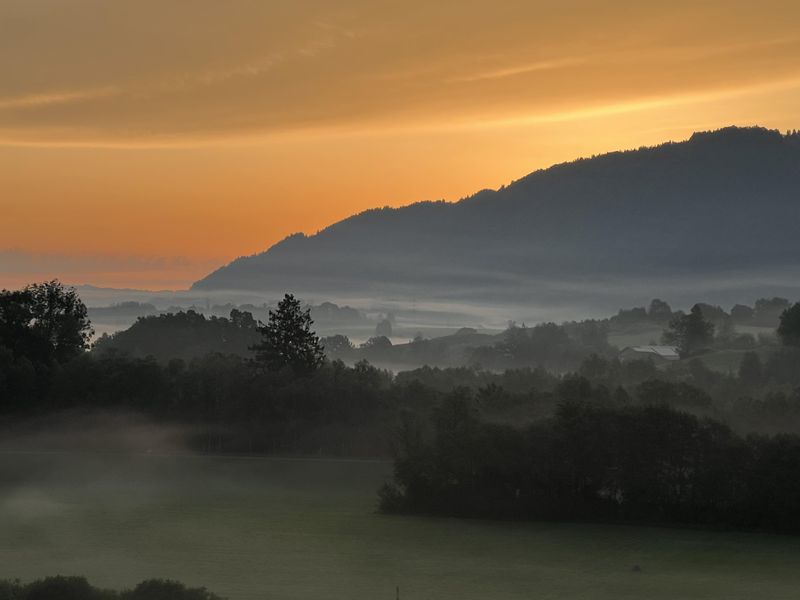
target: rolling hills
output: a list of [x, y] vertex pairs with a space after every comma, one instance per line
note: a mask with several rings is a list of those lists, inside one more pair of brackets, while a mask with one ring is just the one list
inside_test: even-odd
[[498, 190], [483, 190], [458, 202], [422, 202], [399, 208], [372, 209], [339, 222], [313, 235], [293, 234], [261, 254], [239, 258], [195, 283], [192, 290], [292, 291], [308, 294], [342, 294], [367, 297], [394, 296], [459, 300], [480, 298], [489, 302], [557, 302], [566, 297], [592, 299], [622, 288], [632, 297], [692, 293], [706, 287], [706, 298], [750, 298], [754, 293], [786, 293], [798, 290], [800, 255], [800, 136], [759, 128], [730, 128], [695, 134], [686, 141], [592, 157], [536, 171]]

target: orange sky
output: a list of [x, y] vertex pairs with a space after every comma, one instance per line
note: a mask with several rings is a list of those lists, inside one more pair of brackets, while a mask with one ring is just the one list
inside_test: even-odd
[[800, 129], [800, 5], [796, 0], [632, 2], [462, 0], [450, 2], [366, 0], [273, 1], [4, 0], [0, 12], [0, 287], [56, 275], [71, 283], [158, 288], [181, 288], [231, 257], [261, 251], [293, 231], [311, 232], [362, 209], [426, 199], [456, 199], [485, 187], [498, 187], [537, 168], [581, 156], [687, 137], [692, 131], [734, 124]]

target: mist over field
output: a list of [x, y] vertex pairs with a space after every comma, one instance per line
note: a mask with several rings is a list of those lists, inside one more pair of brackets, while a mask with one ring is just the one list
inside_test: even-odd
[[668, 2], [502, 0], [370, 2], [360, 0], [6, 1], [0, 6], [0, 600], [791, 600], [800, 590], [800, 102], [800, 5], [794, 0]]
[[[126, 439], [141, 436], [144, 446], [134, 441], [124, 453], [119, 446], [95, 439], [89, 452], [84, 439], [75, 451], [56, 451], [75, 430], [68, 426], [63, 435], [52, 425], [56, 442], [21, 435], [0, 452], [0, 555], [3, 572], [28, 580], [50, 573], [86, 575], [94, 585], [113, 588], [128, 587], [145, 578], [164, 577], [224, 592], [231, 600], [276, 598], [384, 597], [400, 587], [401, 597], [474, 598], [518, 598], [533, 593], [549, 597], [640, 598], [751, 598], [757, 594], [790, 599], [796, 588], [798, 542], [791, 537], [604, 525], [488, 522], [378, 515], [373, 491], [391, 475], [391, 464], [384, 461], [216, 457], [188, 454], [170, 442], [157, 447], [152, 440], [172, 439], [173, 431], [161, 434], [138, 423], [126, 431], [117, 419], [115, 428], [105, 421], [103, 428]], [[152, 444], [152, 453], [140, 449]]]
[[40, 283], [0, 292], [0, 579], [14, 598], [109, 596], [121, 600], [255, 598], [515, 598], [537, 595], [561, 598], [791, 598], [797, 585], [798, 551], [797, 535], [800, 464], [800, 291], [793, 238], [796, 228], [797, 134], [734, 129], [691, 137], [691, 141], [563, 165], [453, 205], [427, 204], [360, 214], [314, 236], [290, 238], [261, 255], [234, 261], [183, 291], [151, 291]]

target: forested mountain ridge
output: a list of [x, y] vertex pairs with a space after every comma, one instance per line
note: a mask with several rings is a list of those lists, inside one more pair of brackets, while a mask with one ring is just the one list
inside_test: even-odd
[[687, 141], [597, 156], [539, 170], [496, 191], [485, 190], [455, 203], [423, 202], [396, 209], [373, 209], [339, 222], [313, 235], [293, 234], [262, 254], [239, 258], [194, 284], [193, 290], [227, 289], [246, 290], [291, 289], [306, 293], [333, 290], [370, 293], [394, 289], [454, 298], [482, 295], [500, 299], [520, 294], [520, 287], [552, 279], [568, 281], [587, 276], [636, 277], [640, 275], [676, 277], [733, 271], [796, 266], [800, 257], [796, 236], [800, 222], [800, 135], [755, 128], [730, 128], [695, 134]]

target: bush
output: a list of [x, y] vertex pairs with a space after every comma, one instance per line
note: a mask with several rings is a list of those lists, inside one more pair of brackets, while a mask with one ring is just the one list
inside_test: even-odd
[[84, 577], [70, 576], [53, 576], [23, 584], [18, 580], [0, 580], [0, 600], [224, 600], [203, 588], [189, 588], [178, 582], [166, 580], [150, 580], [140, 583], [133, 589], [120, 592], [95, 588]]
[[596, 401], [597, 389], [589, 399], [561, 403], [554, 419], [522, 428], [480, 422], [461, 394], [453, 394], [434, 416], [435, 440], [396, 460], [394, 482], [380, 489], [381, 508], [387, 512], [408, 512], [466, 517], [549, 519], [588, 519], [696, 524], [793, 532], [800, 531], [797, 508], [800, 504], [800, 436], [789, 435], [742, 438], [720, 423], [681, 412], [664, 405], [610, 407]]
[[154, 579], [142, 582], [132, 590], [124, 592], [120, 595], [121, 600], [221, 600], [220, 597], [208, 591], [204, 588], [188, 588], [184, 585], [175, 581]]

